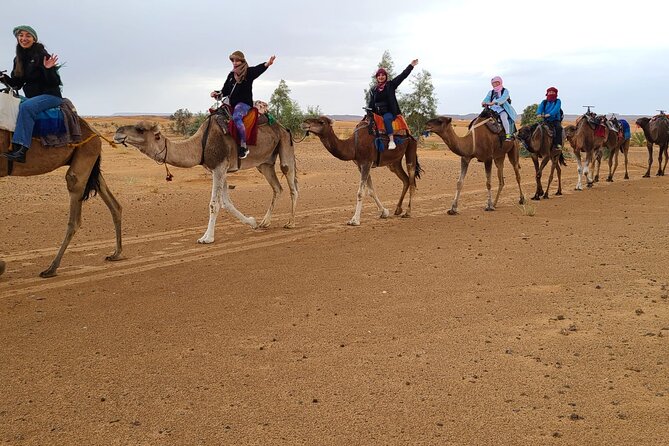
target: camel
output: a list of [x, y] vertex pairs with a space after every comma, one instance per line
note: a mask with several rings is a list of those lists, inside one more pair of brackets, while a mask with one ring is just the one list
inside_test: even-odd
[[[26, 163], [13, 162], [10, 173], [8, 161], [0, 156], [0, 177], [9, 176], [31, 176], [45, 174], [63, 166], [69, 166], [65, 176], [70, 201], [69, 216], [66, 234], [58, 252], [49, 267], [40, 273], [41, 277], [46, 278], [55, 276], [63, 255], [71, 240], [81, 224], [82, 202], [88, 199], [91, 193], [98, 193], [110, 211], [115, 228], [116, 242], [116, 248], [114, 253], [105, 258], [109, 261], [116, 261], [122, 259], [121, 221], [122, 213], [122, 208], [109, 189], [100, 171], [101, 153], [101, 141], [99, 136], [84, 119], [80, 119], [82, 135], [82, 143], [76, 147], [50, 148], [43, 147], [38, 139], [33, 139], [31, 147], [27, 154]], [[10, 147], [11, 133], [5, 130], [0, 130], [0, 147], [5, 148]], [[0, 273], [4, 267], [0, 267]]]
[[[501, 141], [498, 135], [489, 129], [486, 124], [492, 119], [485, 111], [475, 119], [469, 132], [463, 137], [458, 136], [455, 131], [450, 117], [442, 116], [429, 120], [426, 124], [426, 130], [435, 133], [441, 137], [451, 151], [461, 157], [461, 168], [454, 199], [451, 208], [446, 212], [450, 215], [456, 215], [458, 211], [458, 203], [468, 168], [472, 159], [476, 159], [485, 164], [487, 197], [486, 211], [494, 211], [504, 185], [503, 171], [505, 155], [507, 156], [514, 170], [520, 194], [519, 204], [525, 204], [525, 199], [521, 185], [519, 159], [519, 149], [514, 141]], [[497, 168], [499, 186], [494, 202], [492, 201], [491, 182], [492, 167], [493, 161]]]
[[[590, 176], [590, 172], [594, 170], [594, 166], [597, 159], [601, 164], [602, 148], [608, 137], [609, 132], [608, 127], [604, 125], [604, 136], [595, 136], [595, 129], [590, 125], [589, 121], [594, 123], [595, 127], [602, 124], [605, 117], [596, 115], [593, 113], [589, 112], [576, 119], [576, 125], [565, 126], [565, 135], [572, 148], [577, 161], [577, 166], [578, 178], [575, 190], [583, 191], [582, 178], [584, 174], [587, 182], [587, 187], [591, 188], [596, 180]], [[582, 151], [586, 155], [584, 163], [581, 156]]]
[[[640, 118], [636, 120], [636, 124], [642, 128], [647, 142], [648, 158], [648, 168], [646, 172], [642, 177], [649, 178], [652, 164], [653, 150], [653, 144], [659, 145], [658, 162], [658, 170], [655, 176], [664, 176], [667, 163], [667, 159], [669, 159], [668, 146], [669, 148], [669, 117], [662, 112], [651, 119], [646, 117]], [[662, 162], [663, 154], [665, 159], [663, 166]]]
[[624, 179], [629, 179], [628, 168], [628, 156], [630, 144], [630, 139], [621, 135], [622, 124], [615, 117], [608, 121], [612, 123], [605, 146], [609, 149], [608, 166], [610, 168], [606, 182], [613, 182], [613, 178], [618, 165], [618, 161], [619, 151], [623, 153], [624, 157], [625, 171]]
[[[215, 226], [217, 217], [222, 206], [243, 223], [254, 229], [269, 227], [274, 209], [282, 190], [275, 168], [277, 154], [280, 160], [281, 170], [286, 177], [291, 197], [291, 214], [284, 228], [294, 228], [298, 188], [296, 173], [296, 163], [293, 142], [290, 133], [278, 123], [271, 125], [260, 125], [258, 129], [257, 144], [249, 147], [249, 155], [240, 162], [239, 169], [243, 170], [255, 167], [266, 179], [273, 191], [271, 202], [262, 221], [257, 225], [255, 218], [246, 216], [236, 209], [228, 194], [227, 173], [237, 169], [237, 145], [233, 138], [218, 125], [211, 122], [211, 117], [200, 126], [194, 135], [184, 141], [171, 141], [163, 135], [158, 124], [140, 120], [139, 124], [119, 127], [114, 136], [114, 140], [119, 143], [128, 143], [150, 158], [158, 162], [174, 166], [187, 168], [201, 165], [212, 172], [212, 189], [209, 210], [209, 219], [206, 233], [196, 241], [202, 244], [214, 243], [215, 237]], [[206, 144], [203, 148], [203, 139]]]
[[[561, 178], [561, 164], [566, 166], [564, 156], [561, 150], [552, 150], [553, 138], [550, 134], [550, 128], [544, 123], [540, 123], [529, 126], [522, 127], [518, 132], [518, 139], [522, 145], [529, 151], [535, 168], [537, 188], [532, 200], [548, 199], [550, 185], [552, 181], [554, 172], [557, 170], [558, 183], [558, 189], [555, 195], [562, 195]], [[541, 180], [542, 172], [549, 160], [551, 163], [551, 170], [548, 181], [546, 191], [543, 190]], [[539, 158], [543, 158], [541, 164], [539, 164]]]
[[[345, 161], [354, 161], [360, 173], [360, 178], [354, 215], [346, 224], [353, 226], [359, 226], [361, 217], [362, 205], [365, 189], [375, 202], [379, 211], [382, 219], [388, 218], [390, 212], [383, 205], [375, 192], [371, 175], [371, 168], [386, 166], [403, 182], [403, 188], [400, 197], [393, 214], [406, 218], [410, 217], [412, 201], [416, 186], [416, 178], [420, 178], [421, 168], [418, 161], [416, 140], [410, 136], [396, 136], [397, 147], [392, 150], [384, 150], [379, 154], [375, 145], [375, 136], [368, 131], [369, 122], [365, 118], [358, 124], [349, 138], [342, 140], [336, 136], [332, 126], [334, 122], [328, 116], [321, 116], [316, 118], [305, 119], [301, 124], [301, 128], [316, 135], [327, 150], [338, 159]], [[402, 206], [407, 190], [409, 191], [409, 200], [407, 208], [404, 214]], [[382, 134], [384, 146], [387, 147], [388, 137]], [[405, 157], [407, 171], [403, 169], [402, 162]]]

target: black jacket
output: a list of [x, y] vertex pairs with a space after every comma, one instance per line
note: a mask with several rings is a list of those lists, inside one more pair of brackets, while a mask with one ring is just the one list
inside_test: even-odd
[[407, 78], [413, 69], [413, 65], [409, 64], [403, 72], [391, 80], [387, 81], [386, 85], [383, 92], [379, 93], [375, 87], [371, 90], [368, 104], [368, 108], [370, 108], [376, 112], [376, 108], [377, 98], [380, 100], [383, 95], [383, 102], [387, 101], [387, 111], [396, 116], [402, 114], [396, 97], [396, 90], [401, 83]]
[[252, 84], [254, 80], [267, 70], [268, 67], [263, 63], [256, 66], [248, 67], [246, 77], [242, 82], [237, 84], [235, 80], [233, 71], [230, 72], [225, 82], [221, 91], [221, 96], [230, 96], [230, 104], [233, 109], [240, 102], [244, 103], [252, 107], [253, 105], [252, 88]]
[[[8, 83], [17, 90], [23, 88], [25, 96], [29, 98], [44, 94], [62, 97], [60, 88], [61, 80], [56, 67], [48, 69], [44, 68], [44, 57], [50, 57], [50, 54], [46, 51], [42, 45], [35, 44], [27, 50], [21, 48], [15, 58], [11, 76], [8, 80]], [[16, 68], [17, 57], [20, 57], [23, 63], [23, 73], [21, 77], [17, 76], [15, 72]]]

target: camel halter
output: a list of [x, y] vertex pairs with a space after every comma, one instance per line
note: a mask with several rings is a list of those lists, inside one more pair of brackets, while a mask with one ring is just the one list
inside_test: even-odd
[[[172, 181], [173, 177], [167, 166], [166, 160], [168, 155], [167, 150], [168, 149], [167, 144], [167, 139], [163, 137], [164, 141], [164, 149], [157, 154], [154, 158], [154, 160], [158, 165], [162, 165], [165, 166], [166, 172], [166, 181]], [[159, 156], [164, 152], [164, 156], [161, 162], [158, 158], [160, 157]]]
[[476, 144], [475, 129], [487, 123], [493, 119], [491, 118], [486, 118], [486, 119], [472, 126], [467, 133], [467, 134], [464, 135], [465, 137], [471, 134], [473, 139], [473, 151], [477, 150], [476, 149]]

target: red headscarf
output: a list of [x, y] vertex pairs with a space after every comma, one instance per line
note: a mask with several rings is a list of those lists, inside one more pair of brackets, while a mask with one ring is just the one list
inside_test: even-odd
[[546, 92], [546, 97], [548, 102], [555, 102], [557, 99], [558, 93], [558, 89], [554, 87], [549, 87]]
[[382, 92], [384, 89], [388, 79], [388, 75], [386, 70], [383, 68], [379, 68], [376, 73], [375, 75], [375, 79], [377, 78], [379, 74], [384, 74], [386, 78], [386, 80], [382, 83], [378, 82], [378, 78], [377, 81], [377, 88], [376, 86], [377, 91]]

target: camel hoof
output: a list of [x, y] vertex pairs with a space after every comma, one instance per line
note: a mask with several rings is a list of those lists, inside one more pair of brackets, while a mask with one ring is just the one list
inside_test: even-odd
[[255, 219], [256, 218], [250, 217], [249, 220], [249, 226], [253, 229], [257, 229], [258, 227], [258, 225]]
[[295, 224], [292, 222], [288, 222], [282, 227], [285, 229], [293, 229], [295, 228]]
[[349, 226], [359, 226], [360, 224], [360, 222], [354, 219], [352, 219], [347, 222], [348, 227]]
[[409, 212], [407, 212], [403, 214], [402, 213], [401, 218], [410, 218], [411, 216]]
[[578, 186], [573, 190], [577, 191], [581, 191], [583, 190], [582, 187], [578, 187]]
[[387, 209], [383, 209], [382, 213], [380, 214], [379, 218], [383, 219], [387, 219], [389, 216], [389, 211]]
[[526, 200], [524, 196], [521, 196], [519, 200], [519, 204], [521, 205], [526, 204]]
[[483, 209], [485, 210], [483, 211], [490, 212], [495, 211], [495, 208], [493, 207], [487, 207]]
[[540, 200], [540, 197], [542, 197], [538, 194], [534, 196], [530, 199], [536, 201]]
[[541, 197], [544, 199], [549, 199], [549, 197], [548, 193], [545, 194]]
[[593, 182], [595, 183], [599, 182], [599, 176], [595, 176]]
[[613, 182], [613, 178], [612, 177], [608, 177], [606, 181], [609, 182]]
[[106, 256], [105, 259], [107, 261], [119, 261], [124, 259], [125, 258], [121, 255], [119, 254], [114, 254], [112, 255]]
[[587, 185], [588, 188], [592, 188], [594, 184], [593, 182], [588, 182]]
[[39, 275], [41, 278], [49, 278], [54, 277], [57, 275], [55, 269], [53, 270], [50, 268], [46, 270], [41, 272]]
[[645, 174], [644, 173], [643, 178], [650, 178], [650, 176], [647, 172], [647, 174]]
[[214, 242], [214, 238], [212, 237], [206, 237], [204, 236], [197, 240], [198, 245], [199, 244], [210, 244]]
[[262, 229], [266, 229], [270, 227], [270, 222], [265, 222], [265, 220], [263, 220], [257, 227], [257, 228]]
[[556, 196], [560, 196], [563, 194], [561, 193], [563, 192], [559, 191], [555, 193]]
[[457, 210], [453, 209], [449, 209], [447, 212], [448, 215], [456, 215], [458, 214]]
[[397, 216], [402, 215], [402, 213], [403, 211], [401, 207], [397, 207], [394, 212], [394, 215]]
[[625, 180], [628, 180], [629, 179], [629, 175], [626, 174], [624, 177]]

